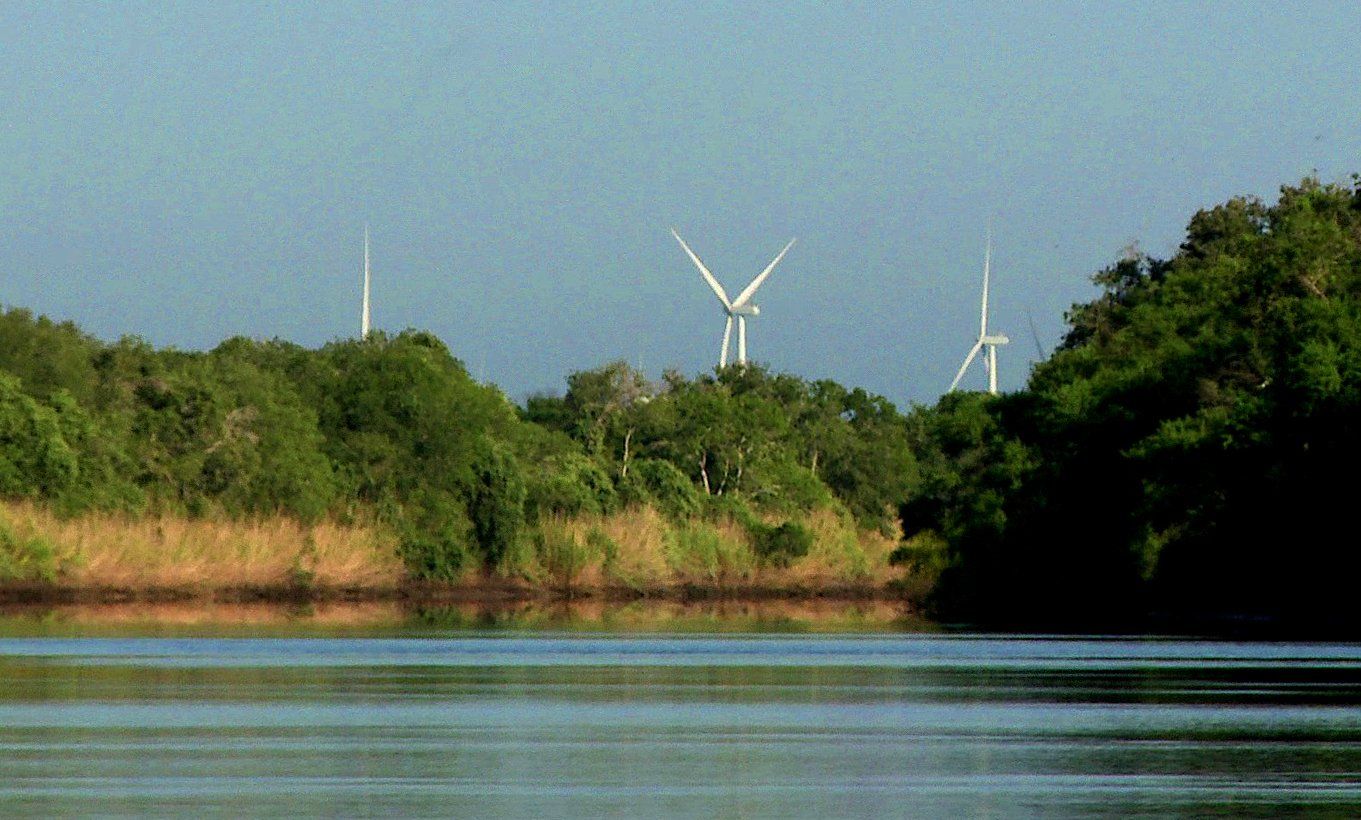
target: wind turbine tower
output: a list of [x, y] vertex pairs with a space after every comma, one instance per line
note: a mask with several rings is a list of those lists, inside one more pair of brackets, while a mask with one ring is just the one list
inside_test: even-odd
[[361, 318], [361, 340], [366, 339], [370, 331], [370, 290], [371, 280], [369, 242], [369, 228], [366, 223], [364, 235], [363, 262], [363, 284]]
[[988, 389], [990, 394], [994, 395], [998, 394], [997, 379], [997, 347], [1009, 344], [1009, 338], [1003, 334], [990, 334], [988, 330], [988, 307], [990, 278], [991, 230], [989, 230], [986, 245], [982, 297], [980, 330], [978, 338], [966, 357], [948, 391], [953, 392], [978, 353], [985, 347], [988, 349], [983, 363], [988, 375]]
[[735, 300], [730, 300], [725, 290], [703, 263], [678, 234], [673, 227], [671, 232], [697, 268], [718, 299], [726, 315], [726, 320], [719, 361], [719, 368], [726, 367], [729, 353], [732, 328], [735, 320], [738, 328], [737, 363], [744, 366], [747, 362], [746, 337], [746, 319], [760, 315], [760, 308], [750, 301], [755, 293], [794, 244], [797, 239], [792, 239], [757, 277], [751, 281]]

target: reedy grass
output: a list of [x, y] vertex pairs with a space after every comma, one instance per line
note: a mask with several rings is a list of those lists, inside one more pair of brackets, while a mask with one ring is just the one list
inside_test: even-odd
[[813, 532], [814, 542], [807, 556], [793, 563], [786, 571], [789, 579], [811, 589], [850, 585], [883, 586], [901, 574], [889, 565], [889, 556], [895, 547], [897, 540], [876, 531], [859, 530], [846, 516], [827, 509], [814, 510], [800, 521]]
[[818, 509], [795, 519], [814, 534], [814, 544], [807, 555], [783, 567], [768, 566], [758, 557], [747, 529], [732, 518], [671, 520], [650, 507], [633, 507], [607, 515], [544, 516], [499, 567], [503, 575], [563, 590], [627, 590], [641, 595], [677, 589], [720, 592], [757, 589], [805, 591], [882, 588], [900, 574], [887, 561], [897, 541], [876, 532], [859, 530], [844, 513]]
[[[325, 521], [308, 525], [283, 516], [252, 520], [191, 519], [166, 515], [138, 517], [94, 512], [65, 519], [37, 502], [0, 501], [0, 514], [15, 544], [39, 544], [50, 550], [50, 571], [24, 580], [77, 590], [182, 591], [205, 593], [234, 589], [285, 590], [351, 589], [375, 593], [395, 592], [408, 578], [393, 535], [376, 526]], [[682, 591], [686, 594], [809, 593], [882, 590], [903, 572], [888, 565], [895, 539], [857, 528], [847, 514], [823, 508], [794, 518], [815, 536], [810, 552], [785, 566], [773, 566], [757, 556], [748, 527], [730, 517], [671, 519], [649, 506], [634, 506], [614, 513], [544, 517], [527, 528], [492, 573], [528, 593], [662, 595]], [[486, 582], [480, 568], [469, 568], [455, 586], [473, 589]]]
[[375, 528], [323, 522], [308, 525], [283, 516], [247, 521], [192, 519], [162, 515], [136, 518], [118, 514], [90, 512], [71, 518], [60, 517], [44, 506], [26, 501], [0, 502], [0, 512], [20, 538], [39, 538], [52, 545], [57, 561], [56, 583], [75, 588], [163, 589], [308, 587], [394, 589], [405, 575], [392, 540]]

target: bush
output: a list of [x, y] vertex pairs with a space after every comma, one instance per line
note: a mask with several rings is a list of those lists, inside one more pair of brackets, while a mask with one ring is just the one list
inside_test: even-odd
[[948, 551], [946, 542], [931, 530], [925, 530], [906, 540], [894, 549], [888, 559], [890, 565], [904, 567], [915, 573], [927, 573], [937, 576], [948, 565]]
[[616, 495], [621, 506], [625, 508], [631, 507], [658, 506], [652, 494], [636, 470], [631, 470], [616, 479], [615, 484]]
[[78, 456], [63, 436], [59, 417], [51, 408], [41, 404], [23, 392], [20, 380], [0, 372], [0, 495], [15, 497], [52, 497], [73, 484], [79, 473]]
[[416, 528], [403, 531], [399, 547], [400, 555], [413, 578], [432, 581], [455, 581], [467, 564], [469, 557], [463, 543], [447, 533], [431, 532]]
[[766, 524], [743, 498], [732, 495], [712, 496], [709, 500], [709, 518], [719, 520], [726, 518], [738, 524], [746, 532], [756, 556], [765, 563], [778, 567], [785, 567], [794, 561], [807, 555], [814, 542], [814, 535], [806, 526], [791, 520], [776, 526]]
[[835, 506], [838, 501], [826, 485], [809, 469], [798, 464], [791, 459], [782, 459], [768, 462], [754, 467], [744, 479], [744, 492], [762, 509], [784, 513], [802, 512]]
[[471, 520], [474, 537], [488, 564], [495, 565], [514, 543], [524, 522], [525, 486], [520, 469], [512, 453], [503, 445], [489, 440], [484, 442], [474, 468], [474, 479], [468, 506], [468, 516]]
[[589, 537], [583, 540], [569, 527], [558, 525], [551, 525], [542, 527], [535, 535], [535, 547], [541, 565], [562, 590], [569, 593], [573, 590], [582, 572], [600, 555], [599, 544]]
[[603, 566], [611, 566], [617, 561], [620, 550], [620, 546], [599, 527], [593, 527], [586, 533], [586, 545], [595, 553], [601, 556]]
[[396, 524], [399, 535], [399, 552], [411, 577], [422, 580], [439, 581], [454, 581], [473, 561], [468, 548], [473, 528], [460, 502], [454, 497], [427, 495], [402, 513]]
[[532, 520], [549, 515], [575, 515], [583, 513], [599, 513], [599, 505], [589, 488], [572, 474], [559, 472], [550, 472], [546, 474], [539, 474], [526, 483], [526, 494], [525, 511], [527, 519]]
[[38, 535], [20, 536], [8, 521], [0, 517], [0, 581], [40, 582], [51, 583], [57, 579], [58, 563], [53, 545]]
[[762, 560], [776, 567], [786, 567], [794, 561], [807, 555], [813, 544], [813, 534], [799, 522], [787, 521], [777, 526], [764, 526], [752, 533], [755, 551]]
[[601, 514], [613, 511], [619, 505], [616, 490], [606, 472], [592, 460], [579, 453], [553, 457], [527, 485], [525, 511], [530, 520], [546, 515], [560, 515]]
[[905, 568], [907, 576], [895, 583], [909, 600], [919, 604], [928, 604], [941, 576], [949, 565], [948, 544], [932, 530], [924, 530], [904, 541], [893, 550], [888, 559], [890, 565]]
[[[690, 479], [678, 468], [668, 461], [657, 459], [637, 459], [632, 462], [626, 483], [635, 487], [630, 492], [643, 495], [665, 514], [674, 518], [684, 518], [698, 513], [702, 507], [701, 497]], [[621, 489], [621, 497], [626, 495]]]
[[679, 524], [669, 535], [668, 542], [669, 563], [683, 574], [700, 574], [707, 583], [721, 583], [727, 575], [746, 575], [754, 567], [751, 554], [742, 542], [726, 537], [716, 526], [701, 522]]

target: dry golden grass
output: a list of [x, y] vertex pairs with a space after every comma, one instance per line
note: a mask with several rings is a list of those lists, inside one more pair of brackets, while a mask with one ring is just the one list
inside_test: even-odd
[[606, 567], [602, 561], [602, 571], [607, 574], [609, 581], [637, 590], [646, 590], [664, 585], [671, 579], [666, 557], [666, 541], [669, 524], [661, 514], [651, 507], [633, 507], [614, 515], [597, 517], [593, 520], [583, 521], [588, 530], [595, 527], [617, 546], [617, 553]]
[[888, 564], [888, 557], [896, 545], [896, 541], [877, 532], [860, 530], [831, 509], [815, 510], [800, 521], [813, 533], [814, 541], [808, 555], [793, 563], [785, 572], [789, 580], [807, 588], [815, 588], [842, 585], [861, 585], [882, 586], [895, 577], [896, 571]]
[[[785, 567], [764, 566], [757, 556], [745, 527], [733, 520], [672, 522], [650, 507], [636, 507], [608, 515], [552, 516], [542, 519], [528, 539], [503, 566], [504, 572], [535, 584], [586, 590], [624, 587], [641, 593], [683, 587], [718, 591], [760, 587], [810, 590], [855, 587], [881, 587], [897, 575], [887, 562], [896, 541], [879, 533], [862, 531], [832, 510], [818, 510], [799, 520], [813, 533], [814, 542], [809, 554]], [[598, 545], [603, 534], [607, 547]]]
[[[568, 538], [580, 551], [580, 567], [573, 573], [572, 586], [588, 589], [622, 586], [640, 592], [659, 589], [675, 583], [675, 575], [667, 559], [668, 540], [672, 527], [660, 513], [650, 507], [633, 507], [611, 515], [547, 516], [538, 522], [536, 531], [527, 541], [562, 545]], [[534, 583], [562, 583], [561, 569], [553, 566], [555, 556], [545, 555], [542, 549], [522, 544], [508, 563], [511, 573]], [[599, 535], [610, 546], [601, 548]]]
[[194, 520], [164, 516], [133, 518], [117, 514], [89, 513], [70, 519], [60, 518], [42, 506], [28, 502], [4, 502], [0, 509], [17, 534], [40, 536], [54, 547], [59, 565], [59, 584], [74, 587], [101, 587], [129, 589], [263, 587], [306, 585], [375, 589], [394, 588], [405, 575], [393, 543], [373, 528], [323, 522], [312, 525], [281, 517], [252, 521]]
[[[303, 588], [363, 590], [371, 593], [395, 590], [407, 578], [393, 538], [374, 527], [326, 522], [310, 525], [281, 517], [247, 521], [196, 520], [164, 516], [133, 517], [91, 512], [67, 520], [32, 502], [2, 502], [0, 513], [19, 538], [35, 537], [51, 545], [58, 561], [57, 585], [71, 589], [172, 590], [210, 593], [216, 590]], [[742, 594], [753, 589], [800, 591], [881, 589], [899, 573], [887, 564], [895, 539], [857, 529], [851, 521], [831, 510], [818, 510], [798, 519], [815, 536], [809, 553], [786, 567], [768, 566], [757, 557], [747, 530], [734, 519], [671, 521], [650, 507], [634, 507], [612, 514], [546, 518], [538, 522], [502, 561], [500, 574], [527, 583], [529, 590], [599, 592], [624, 589], [654, 595], [683, 589]], [[477, 586], [479, 573], [471, 568], [461, 585]]]

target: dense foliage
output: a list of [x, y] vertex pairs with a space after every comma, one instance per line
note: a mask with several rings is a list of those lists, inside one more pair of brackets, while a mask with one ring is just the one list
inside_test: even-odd
[[1350, 470], [1361, 453], [1361, 185], [1353, 189], [1309, 180], [1285, 189], [1275, 206], [1242, 197], [1193, 216], [1179, 251], [1166, 261], [1133, 254], [1095, 276], [1101, 295], [1069, 313], [1069, 332], [1054, 355], [1036, 368], [1026, 389], [1006, 396], [952, 395], [912, 416], [911, 429], [922, 478], [900, 510], [906, 533], [945, 549], [938, 601], [946, 612], [1009, 622], [1040, 620], [1072, 624], [1153, 612], [1355, 619], [1347, 594], [1361, 563], [1350, 536]]
[[778, 566], [808, 552], [810, 535], [781, 517], [825, 506], [868, 527], [888, 529], [914, 470], [902, 416], [885, 400], [827, 382], [810, 383], [749, 366], [689, 381], [673, 374], [657, 385], [621, 363], [570, 376], [564, 397], [536, 396], [519, 409], [494, 388], [476, 383], [439, 340], [427, 333], [378, 334], [310, 350], [285, 342], [230, 339], [206, 354], [156, 349], [134, 338], [106, 345], [72, 327], [14, 308], [0, 315], [0, 497], [42, 499], [71, 514], [89, 508], [235, 518], [268, 515], [374, 521], [397, 533], [407, 565], [418, 578], [448, 579], [476, 566], [494, 566], [528, 538], [527, 526], [549, 516], [610, 513], [631, 506], [650, 506], [677, 520], [716, 514], [741, 521], [770, 564]]
[[701, 498], [735, 497], [764, 509], [791, 511], [835, 504], [843, 506], [865, 526], [885, 526], [916, 472], [902, 417], [887, 400], [826, 381], [809, 383], [788, 375], [773, 375], [759, 366], [733, 367], [690, 381], [669, 372], [661, 385], [650, 385], [626, 364], [616, 363], [594, 371], [572, 375], [564, 398], [534, 397], [527, 402], [526, 419], [578, 441], [589, 456], [608, 470], [627, 498], [648, 498], [679, 515], [695, 511]]

